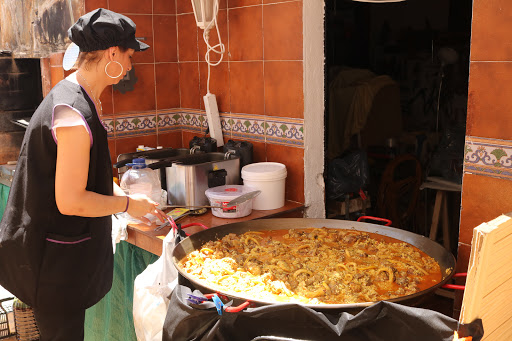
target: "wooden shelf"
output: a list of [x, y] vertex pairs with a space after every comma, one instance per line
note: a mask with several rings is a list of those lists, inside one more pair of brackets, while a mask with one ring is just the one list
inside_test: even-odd
[[[213, 216], [210, 209], [205, 215], [195, 216], [188, 216], [179, 220], [180, 224], [184, 225], [192, 223], [200, 223], [210, 228], [227, 224], [252, 220], [256, 219], [273, 218], [303, 217], [305, 204], [290, 201], [286, 201], [284, 207], [273, 210], [253, 210], [249, 216], [241, 218], [220, 218]], [[170, 230], [170, 227], [165, 227], [158, 231], [153, 231], [157, 226], [155, 222], [151, 226], [140, 224], [131, 224], [127, 226], [128, 237], [126, 241], [147, 251], [160, 256], [162, 252], [162, 241]], [[183, 230], [190, 234], [196, 233], [202, 229], [201, 227], [191, 227]]]

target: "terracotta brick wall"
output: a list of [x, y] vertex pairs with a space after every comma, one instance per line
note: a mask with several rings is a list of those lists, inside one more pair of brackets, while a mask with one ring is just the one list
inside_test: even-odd
[[[225, 139], [246, 140], [254, 144], [254, 162], [267, 161], [283, 162], [288, 168], [287, 199], [304, 202], [303, 68], [302, 1], [254, 0], [221, 0], [218, 21], [222, 41], [227, 49], [221, 64], [211, 68], [210, 92], [216, 94]], [[110, 88], [101, 95], [104, 113], [104, 121], [109, 127], [109, 142], [113, 160], [117, 154], [134, 151], [138, 145], [173, 147], [187, 147], [193, 136], [203, 136], [206, 128], [206, 118], [202, 96], [206, 95], [207, 65], [204, 59], [206, 47], [202, 37], [203, 31], [196, 26], [190, 0], [85, 0], [85, 12], [102, 7], [130, 16], [137, 25], [137, 37], [143, 37], [152, 48], [136, 54], [133, 60], [137, 83], [134, 90], [123, 94]], [[52, 85], [62, 77], [53, 68], [61, 65], [62, 55], [50, 63]], [[218, 42], [216, 31], [211, 31], [211, 44]], [[218, 56], [212, 53], [212, 59], [217, 60]]]

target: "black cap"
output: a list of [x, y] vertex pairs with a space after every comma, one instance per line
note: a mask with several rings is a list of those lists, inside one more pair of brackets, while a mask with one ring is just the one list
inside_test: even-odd
[[88, 52], [107, 49], [114, 46], [120, 46], [126, 48], [131, 48], [137, 51], [141, 51], [146, 50], [149, 46], [135, 38], [136, 26], [134, 22], [129, 18], [118, 13], [103, 8], [99, 8], [80, 17], [76, 22], [68, 31], [68, 36], [72, 42], [79, 46], [81, 52]]

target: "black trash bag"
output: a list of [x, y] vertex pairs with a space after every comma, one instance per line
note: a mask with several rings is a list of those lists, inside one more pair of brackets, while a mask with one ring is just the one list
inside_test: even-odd
[[369, 184], [369, 167], [366, 152], [359, 150], [355, 150], [347, 153], [338, 158], [333, 159], [328, 165], [327, 176], [326, 191], [328, 199], [335, 200], [341, 198], [346, 194], [357, 192], [361, 189], [363, 189]]
[[462, 184], [463, 165], [465, 144], [465, 126], [459, 125], [445, 130], [437, 147], [433, 153], [427, 170], [428, 176], [435, 176], [444, 178], [448, 180]]
[[458, 328], [460, 337], [472, 336], [474, 341], [480, 341], [483, 335], [482, 321], [478, 319], [469, 324], [461, 325], [454, 319], [440, 313], [426, 309], [410, 307], [390, 302], [382, 301], [366, 308], [356, 315], [345, 313], [322, 313], [298, 304], [279, 304], [250, 308], [237, 313], [229, 313], [224, 311], [222, 315], [218, 314], [213, 302], [207, 301], [198, 305], [187, 302], [189, 292], [201, 296], [200, 292], [184, 285], [178, 284], [170, 298], [170, 302], [163, 329], [163, 341], [204, 341], [217, 340], [221, 341], [278, 340], [297, 341], [301, 340], [320, 341], [340, 340], [347, 341], [438, 341], [449, 341], [453, 339], [454, 331]]

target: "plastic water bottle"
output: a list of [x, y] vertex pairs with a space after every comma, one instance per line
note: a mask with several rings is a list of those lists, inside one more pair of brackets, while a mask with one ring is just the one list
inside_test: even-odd
[[131, 168], [123, 174], [120, 184], [121, 189], [128, 195], [135, 194], [143, 194], [156, 202], [161, 203], [161, 184], [156, 171], [146, 167], [145, 159], [141, 158], [135, 158], [132, 162], [127, 164], [126, 166]]

